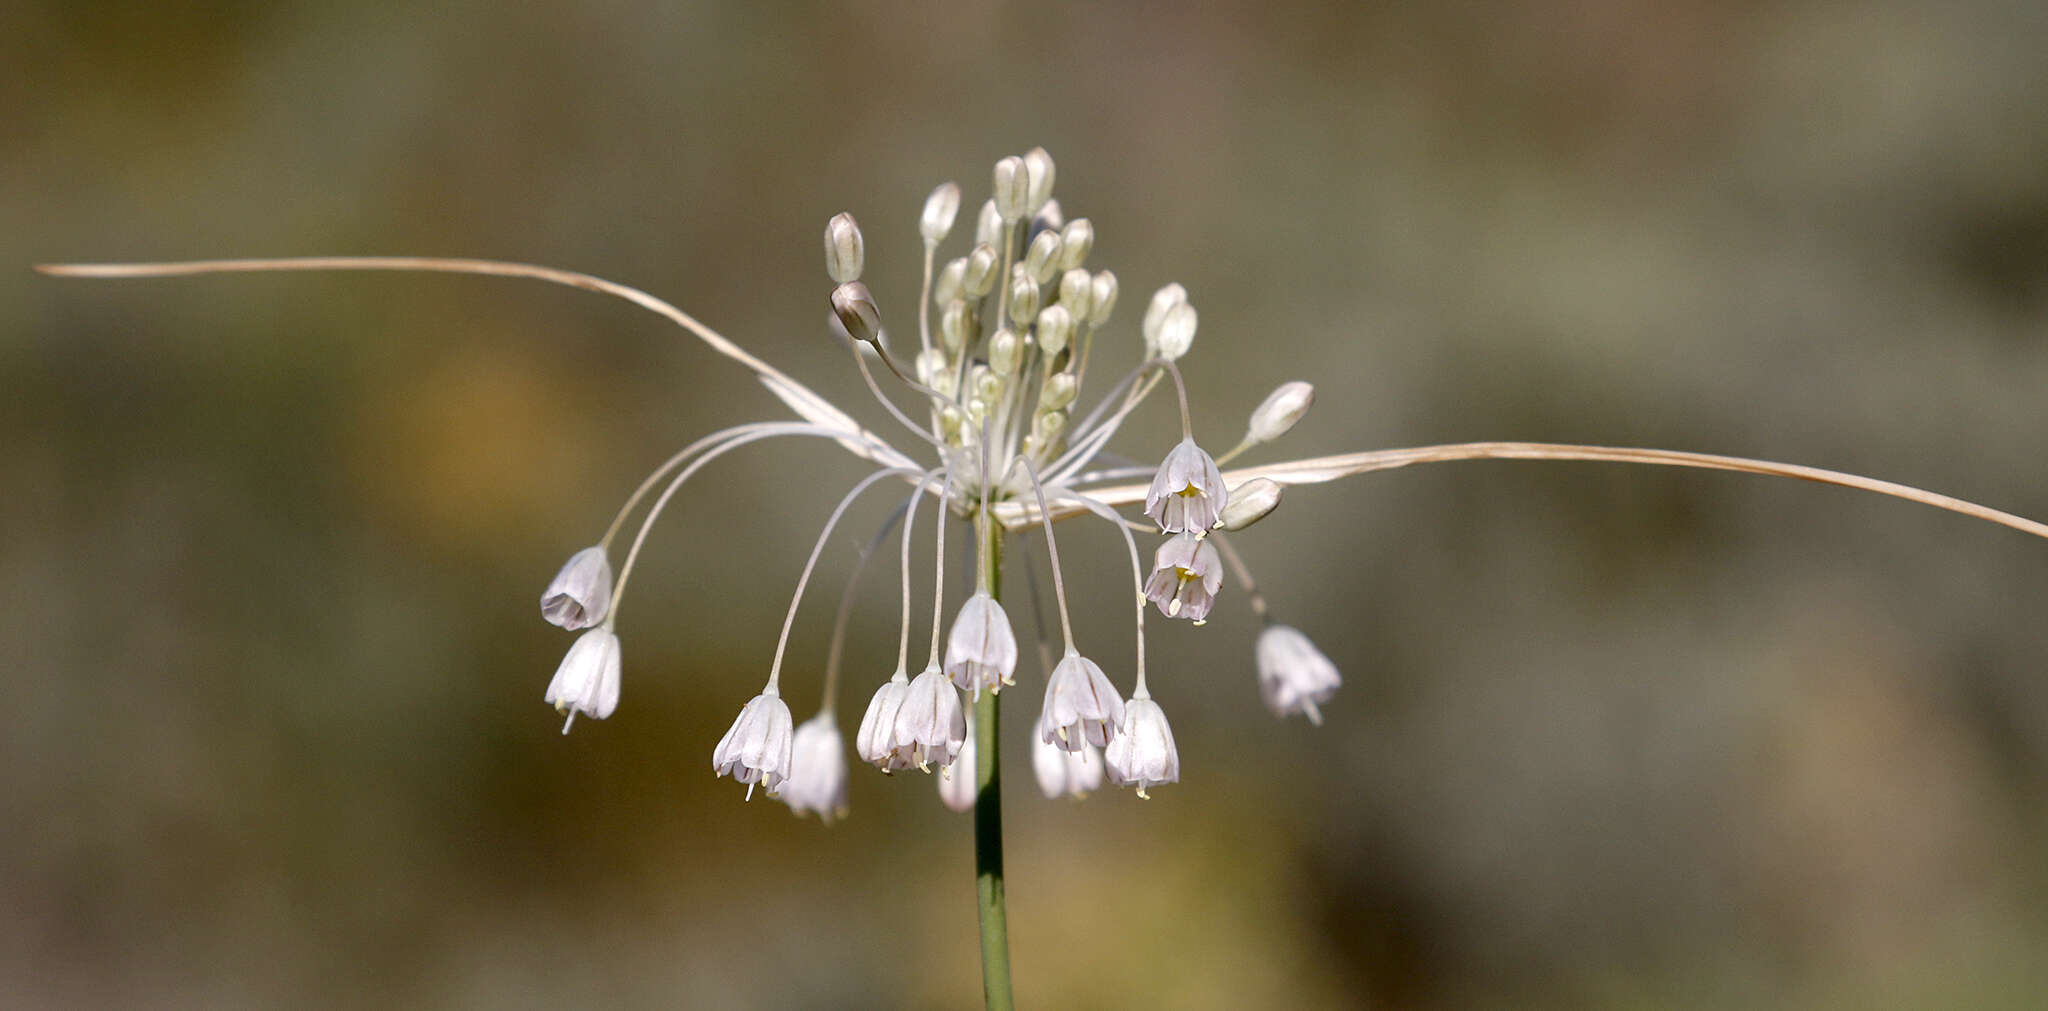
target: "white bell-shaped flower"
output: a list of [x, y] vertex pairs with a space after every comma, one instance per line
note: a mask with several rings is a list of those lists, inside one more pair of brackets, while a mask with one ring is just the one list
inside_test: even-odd
[[999, 691], [1002, 686], [1014, 683], [1012, 678], [1018, 659], [1017, 642], [1006, 612], [990, 594], [976, 593], [964, 603], [949, 631], [945, 659], [945, 671], [961, 689], [971, 692], [978, 699], [981, 690]]
[[1048, 799], [1055, 799], [1063, 795], [1079, 798], [1100, 787], [1103, 779], [1103, 766], [1100, 748], [1084, 743], [1079, 750], [1069, 751], [1042, 739], [1033, 739], [1033, 770], [1041, 790]]
[[1223, 580], [1222, 562], [1214, 546], [1192, 532], [1184, 532], [1165, 541], [1155, 554], [1155, 567], [1145, 586], [1146, 595], [1166, 617], [1186, 618], [1198, 623], [1206, 620]]
[[734, 723], [714, 749], [713, 768], [718, 775], [729, 776], [748, 785], [747, 799], [751, 799], [754, 786], [758, 782], [772, 796], [778, 793], [792, 768], [793, 722], [789, 709], [771, 687], [747, 703]]
[[1203, 532], [1215, 527], [1229, 497], [1220, 470], [1210, 455], [1188, 437], [1170, 451], [1156, 471], [1146, 497], [1145, 513], [1170, 534], [1188, 531]]
[[896, 717], [909, 691], [909, 678], [900, 670], [877, 690], [864, 715], [856, 736], [855, 749], [862, 760], [876, 766], [886, 774], [908, 768], [916, 764], [911, 742], [899, 740], [896, 734]]
[[1109, 779], [1118, 786], [1134, 786], [1140, 799], [1148, 797], [1147, 787], [1178, 782], [1179, 769], [1177, 752], [1171, 729], [1161, 708], [1148, 697], [1134, 697], [1126, 703], [1123, 725], [1104, 750], [1104, 762]]
[[568, 714], [562, 729], [566, 735], [578, 712], [596, 719], [606, 719], [616, 708], [620, 694], [621, 654], [619, 639], [609, 628], [602, 627], [588, 630], [572, 644], [546, 689], [543, 699], [560, 713]]
[[977, 749], [974, 733], [972, 714], [970, 709], [967, 716], [967, 733], [962, 745], [952, 760], [942, 767], [937, 778], [937, 789], [942, 802], [952, 811], [963, 813], [973, 810], [977, 800], [976, 773]]
[[1283, 717], [1297, 712], [1305, 714], [1312, 724], [1320, 725], [1322, 721], [1319, 706], [1329, 700], [1341, 684], [1341, 677], [1335, 665], [1302, 633], [1291, 626], [1275, 624], [1266, 627], [1257, 641], [1255, 650], [1261, 693], [1268, 708], [1277, 716]]
[[1124, 705], [1120, 694], [1098, 665], [1070, 649], [1048, 676], [1044, 703], [1038, 722], [1038, 739], [1065, 750], [1078, 751], [1090, 745], [1098, 747], [1106, 744], [1124, 718]]
[[612, 571], [605, 548], [593, 546], [577, 552], [566, 562], [542, 595], [541, 606], [544, 619], [569, 631], [592, 627], [603, 621], [609, 609], [613, 584]]
[[895, 721], [895, 736], [900, 745], [909, 745], [916, 766], [929, 773], [931, 764], [943, 766], [950, 763], [963, 746], [967, 736], [967, 727], [959, 692], [938, 668], [929, 668], [910, 681]]
[[797, 814], [816, 813], [826, 824], [846, 815], [848, 808], [848, 768], [842, 734], [831, 714], [822, 712], [796, 727], [793, 737], [789, 775], [780, 797]]

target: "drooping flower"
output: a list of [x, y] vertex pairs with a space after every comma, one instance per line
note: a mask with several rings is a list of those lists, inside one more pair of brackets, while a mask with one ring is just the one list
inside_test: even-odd
[[1257, 641], [1255, 651], [1261, 693], [1268, 708], [1277, 716], [1284, 717], [1296, 712], [1304, 713], [1312, 724], [1320, 725], [1322, 721], [1319, 706], [1329, 700], [1341, 684], [1341, 677], [1335, 665], [1300, 631], [1290, 626], [1275, 624], [1266, 627]]
[[605, 719], [615, 711], [619, 698], [622, 661], [619, 638], [608, 628], [601, 627], [587, 631], [572, 644], [546, 689], [544, 700], [559, 712], [568, 714], [562, 729], [566, 735], [578, 712], [596, 719]]
[[1100, 749], [1086, 742], [1079, 750], [1069, 751], [1041, 739], [1034, 739], [1033, 746], [1034, 773], [1041, 790], [1048, 799], [1055, 799], [1063, 795], [1079, 798], [1100, 787], [1103, 779], [1103, 763]]
[[1139, 798], [1146, 798], [1148, 786], [1178, 782], [1179, 769], [1177, 753], [1171, 729], [1161, 708], [1148, 697], [1134, 697], [1125, 703], [1125, 717], [1119, 732], [1104, 749], [1104, 763], [1110, 780], [1118, 786], [1135, 786]]
[[603, 621], [609, 609], [612, 589], [612, 571], [606, 551], [602, 546], [592, 546], [579, 551], [569, 558], [542, 595], [541, 607], [544, 618], [551, 623], [570, 630], [592, 627]]
[[896, 718], [909, 692], [909, 679], [900, 670], [877, 690], [864, 715], [856, 736], [856, 752], [863, 761], [873, 764], [886, 774], [916, 765], [911, 743], [899, 739], [896, 734]]
[[963, 813], [973, 810], [978, 794], [976, 783], [976, 743], [974, 737], [972, 711], [967, 710], [967, 733], [957, 754], [941, 768], [938, 778], [937, 789], [942, 802], [952, 811]]
[[1185, 532], [1168, 539], [1155, 553], [1155, 566], [1146, 584], [1145, 594], [1165, 616], [1186, 618], [1198, 623], [1205, 621], [1212, 608], [1223, 578], [1222, 563], [1214, 546], [1192, 532]]
[[848, 771], [842, 735], [831, 713], [822, 712], [796, 727], [792, 742], [790, 770], [780, 798], [797, 813], [815, 812], [826, 824], [846, 815], [848, 808]]
[[944, 670], [961, 689], [971, 692], [977, 699], [981, 690], [999, 691], [1002, 686], [1014, 683], [1012, 678], [1018, 659], [1017, 642], [1006, 612], [993, 597], [985, 593], [976, 593], [963, 604], [948, 634]]
[[1227, 503], [1228, 493], [1219, 468], [1211, 456], [1189, 438], [1184, 438], [1164, 459], [1156, 471], [1146, 497], [1145, 513], [1169, 533], [1202, 532], [1214, 527]]
[[1097, 664], [1070, 650], [1053, 669], [1047, 680], [1046, 694], [1038, 724], [1038, 739], [1064, 750], [1077, 751], [1091, 745], [1098, 747], [1106, 744], [1124, 718], [1124, 705], [1120, 694]]
[[777, 794], [792, 768], [793, 719], [787, 706], [772, 686], [746, 704], [735, 722], [714, 749], [713, 768], [717, 775], [733, 777], [737, 782], [748, 784], [747, 799], [751, 799], [754, 786], [757, 782], [772, 796]]
[[899, 746], [908, 746], [916, 765], [923, 771], [929, 772], [931, 764], [948, 765], [962, 748], [967, 735], [967, 728], [958, 690], [938, 668], [928, 668], [909, 683], [902, 703], [896, 714], [894, 734]]

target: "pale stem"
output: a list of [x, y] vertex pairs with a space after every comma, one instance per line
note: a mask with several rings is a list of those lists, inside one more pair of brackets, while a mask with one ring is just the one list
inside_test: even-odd
[[779, 686], [779, 675], [796, 612], [815, 566], [830, 535], [840, 518], [862, 492], [881, 479], [904, 473], [901, 469], [889, 468], [876, 471], [858, 482], [839, 502], [828, 518], [803, 569], [785, 616], [774, 655], [764, 694], [774, 694]]
[[[1043, 528], [1048, 548], [1052, 578], [1066, 652], [1073, 653], [1073, 638], [1056, 539], [1050, 524], [1046, 524]], [[1028, 459], [1020, 456], [1014, 460], [1025, 468], [1042, 515], [1049, 514], [1043, 488], [1038, 479], [1037, 472]]]
[[608, 549], [622, 524], [650, 491], [675, 468], [703, 449], [722, 440], [756, 430], [769, 423], [750, 423], [724, 429], [710, 434], [688, 445], [669, 458], [646, 477], [620, 508], [600, 541], [599, 546]]
[[[860, 351], [863, 342], [851, 341], [850, 348], [859, 372], [870, 392], [903, 427], [931, 445], [943, 452], [946, 447], [935, 437], [910, 419], [880, 388]], [[936, 391], [929, 391], [931, 396], [937, 397]], [[911, 384], [926, 390], [919, 384]]]
[[[1001, 807], [999, 693], [985, 692], [974, 702], [976, 755], [976, 801], [974, 813], [979, 931], [982, 959], [985, 1006], [993, 1011], [1010, 1011], [1013, 1007], [1008, 950]], [[977, 553], [983, 559], [980, 587], [993, 598], [1000, 599], [1000, 528], [985, 511], [976, 515]]]
[[725, 453], [749, 443], [770, 437], [804, 435], [842, 440], [848, 437], [844, 432], [808, 423], [788, 422], [784, 423], [763, 423], [762, 429], [730, 439], [696, 459], [672, 480], [650, 509], [642, 523], [629, 550], [613, 590], [611, 606], [605, 620], [605, 627], [614, 628], [624, 594], [644, 543], [655, 521], [675, 494], [689, 478], [704, 466]]
[[1069, 488], [1055, 487], [1054, 495], [1073, 499], [1085, 509], [1108, 521], [1119, 530], [1126, 542], [1134, 579], [1136, 641], [1135, 646], [1136, 672], [1133, 699], [1150, 698], [1146, 679], [1144, 622], [1147, 601], [1144, 591], [1145, 576], [1141, 559], [1128, 523], [1109, 506], [1095, 499]]
[[906, 517], [922, 488], [921, 484], [906, 500], [904, 505], [892, 512], [875, 534], [862, 548], [844, 586], [834, 621], [832, 636], [829, 643], [820, 711], [831, 715], [835, 709], [844, 642], [853, 607], [857, 585], [874, 552], [888, 537], [898, 522]]
[[920, 351], [928, 351], [931, 347], [929, 324], [929, 315], [936, 244], [928, 240], [923, 243], [924, 248], [921, 293], [919, 303], [919, 319]]
[[933, 614], [928, 667], [936, 668], [940, 665], [941, 653], [943, 610], [945, 594], [945, 549], [947, 522], [947, 508], [950, 495], [950, 481], [940, 483], [940, 497], [935, 522], [936, 528], [934, 595]]
[[[906, 503], [901, 552], [901, 606], [899, 628], [899, 651], [896, 669], [900, 673], [905, 669], [911, 621], [912, 592], [911, 583], [911, 548], [917, 507], [924, 492], [925, 481], [938, 471], [928, 472], [925, 480], [921, 480]], [[937, 521], [943, 526], [945, 503], [942, 493]]]
[[1241, 585], [1253, 614], [1263, 622], [1268, 620], [1268, 603], [1258, 588], [1250, 570], [1230, 541], [1221, 531], [1212, 531], [1207, 536], [1217, 547]]

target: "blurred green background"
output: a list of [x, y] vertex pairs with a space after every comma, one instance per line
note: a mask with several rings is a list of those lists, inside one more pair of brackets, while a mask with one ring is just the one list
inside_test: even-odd
[[[1203, 313], [1187, 372], [1204, 440], [1225, 445], [1273, 384], [1314, 379], [1319, 407], [1269, 458], [1470, 439], [1589, 441], [1751, 455], [1870, 473], [2048, 518], [2039, 439], [2048, 421], [2048, 13], [2032, 2], [1302, 6], [677, 5], [602, 3], [7, 4], [0, 39], [0, 637], [11, 712], [0, 735], [0, 991], [10, 1006], [968, 1006], [978, 995], [969, 822], [940, 808], [929, 780], [853, 770], [853, 818], [828, 830], [711, 776], [708, 751], [760, 679], [815, 525], [862, 468], [821, 443], [772, 444], [728, 457], [663, 520], [624, 623], [624, 705], [564, 739], [539, 696], [569, 639], [535, 614], [538, 591], [652, 465], [698, 434], [780, 410], [744, 373], [631, 306], [530, 282], [382, 274], [63, 282], [30, 274], [32, 261], [353, 253], [494, 256], [590, 271], [664, 295], [880, 424], [824, 330], [821, 223], [840, 209], [860, 216], [885, 314], [915, 308], [918, 205], [935, 182], [958, 178], [978, 205], [994, 157], [1045, 144], [1067, 212], [1091, 217], [1126, 293], [1104, 353], [1129, 363], [1145, 295], [1178, 279]], [[2047, 544], [1895, 500], [1760, 478], [1587, 464], [1464, 463], [1303, 490], [1240, 542], [1283, 617], [1309, 631], [1348, 677], [1322, 729], [1267, 716], [1254, 689], [1251, 617], [1230, 597], [1207, 628], [1154, 622], [1155, 687], [1179, 735], [1184, 780], [1143, 804], [1122, 790], [1051, 804], [1031, 789], [1023, 735], [1041, 681], [1028, 672], [1007, 726], [1014, 965], [1028, 1007], [2027, 1007], [2048, 991]], [[1075, 525], [1069, 554], [1083, 640], [1125, 681], [1126, 564], [1108, 532]], [[786, 695], [806, 717], [856, 531], [836, 539], [794, 640]], [[844, 723], [890, 665], [896, 603], [884, 576], [856, 611]], [[1164, 399], [1119, 444], [1155, 457], [1177, 434]]]

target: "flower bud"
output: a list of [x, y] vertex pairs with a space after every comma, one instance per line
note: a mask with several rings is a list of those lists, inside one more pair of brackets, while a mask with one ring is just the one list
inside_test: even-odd
[[824, 233], [825, 262], [828, 274], [835, 283], [843, 284], [855, 281], [860, 277], [864, 264], [864, 244], [861, 232], [852, 215], [841, 212], [829, 220]]
[[1006, 327], [997, 331], [989, 340], [987, 350], [989, 367], [997, 376], [1007, 376], [1015, 372], [1021, 359], [1023, 347], [1021, 337], [1014, 331]]
[[1301, 381], [1290, 381], [1276, 388], [1255, 410], [1250, 417], [1247, 439], [1254, 444], [1270, 442], [1285, 434], [1306, 414], [1314, 400], [1314, 389], [1311, 384]]
[[989, 243], [981, 243], [969, 253], [963, 278], [964, 291], [971, 298], [979, 299], [985, 296], [993, 289], [999, 264], [996, 250]]
[[951, 302], [962, 297], [964, 290], [964, 281], [968, 264], [966, 257], [959, 257], [948, 261], [940, 270], [934, 282], [933, 291], [933, 304], [942, 308]]
[[781, 798], [797, 814], [816, 813], [825, 824], [848, 813], [847, 785], [848, 771], [844, 753], [844, 740], [832, 716], [826, 713], [821, 713], [795, 728], [792, 742], [791, 765]]
[[1116, 276], [1110, 270], [1103, 270], [1095, 275], [1091, 284], [1091, 295], [1088, 321], [1091, 326], [1100, 327], [1106, 323], [1117, 301], [1119, 288]]
[[946, 182], [935, 188], [927, 198], [920, 218], [920, 233], [927, 244], [938, 244], [951, 232], [961, 202], [961, 191], [959, 186], [952, 182]]
[[942, 801], [948, 809], [958, 813], [973, 811], [977, 798], [976, 775], [976, 755], [972, 711], [963, 708], [967, 730], [958, 752], [949, 763], [942, 767], [937, 778], [937, 790]]
[[1277, 508], [1281, 501], [1283, 486], [1268, 478], [1254, 478], [1229, 491], [1227, 503], [1221, 513], [1221, 528], [1233, 531], [1241, 530], [1257, 522]]
[[945, 352], [938, 348], [927, 348], [920, 352], [915, 359], [916, 376], [920, 382], [928, 386], [937, 386], [942, 377], [950, 378], [952, 372], [948, 367], [948, 358]]
[[881, 327], [878, 308], [866, 286], [857, 281], [843, 283], [833, 291], [830, 300], [835, 315], [853, 340], [874, 344], [879, 341]]
[[1071, 270], [1079, 267], [1091, 252], [1095, 236], [1091, 221], [1086, 218], [1078, 218], [1066, 223], [1061, 232], [1062, 245], [1059, 267], [1064, 270]]
[[1036, 211], [1032, 219], [1031, 232], [1034, 237], [1037, 233], [1048, 231], [1058, 232], [1064, 225], [1065, 221], [1062, 209], [1058, 199], [1048, 201]]
[[1059, 270], [1058, 260], [1061, 254], [1062, 240], [1058, 231], [1049, 230], [1038, 233], [1027, 249], [1023, 264], [1030, 276], [1040, 284], [1048, 283]]
[[1171, 283], [1157, 290], [1152, 298], [1145, 313], [1141, 327], [1141, 333], [1148, 349], [1156, 346], [1160, 329], [1163, 325], [1167, 314], [1175, 307], [1187, 303], [1187, 293], [1179, 283]]
[[1027, 187], [1026, 212], [1035, 214], [1051, 200], [1055, 177], [1055, 166], [1052, 157], [1041, 147], [1035, 147], [1023, 156]]
[[948, 303], [942, 313], [940, 321], [940, 334], [942, 343], [948, 351], [958, 355], [966, 344], [973, 327], [972, 311], [964, 301], [956, 299]]
[[1070, 313], [1072, 322], [1081, 323], [1088, 320], [1093, 302], [1093, 292], [1090, 275], [1085, 269], [1068, 269], [1061, 275], [1058, 287], [1058, 303], [1066, 307]]
[[1189, 350], [1197, 329], [1198, 317], [1196, 310], [1191, 304], [1183, 302], [1167, 312], [1159, 328], [1157, 342], [1153, 349], [1156, 356], [1167, 361], [1177, 360]]
[[1053, 375], [1046, 380], [1041, 391], [1040, 406], [1049, 410], [1059, 410], [1071, 405], [1076, 398], [1078, 390], [1078, 382], [1071, 373], [1061, 372]]
[[1000, 244], [1003, 234], [1003, 220], [997, 209], [994, 199], [984, 202], [978, 214], [976, 229], [976, 244], [995, 245]]
[[[1005, 224], [1017, 221], [1033, 210], [1030, 200], [1032, 193], [1029, 171], [1024, 160], [1011, 155], [996, 162], [992, 174], [992, 201], [1001, 220]], [[1047, 190], [1049, 196], [1050, 182], [1048, 167]]]
[[1059, 437], [1063, 431], [1067, 420], [1067, 412], [1055, 410], [1040, 414], [1034, 421], [1033, 434], [1041, 445], [1048, 444]]
[[[990, 366], [976, 366], [971, 375], [971, 391], [976, 398], [987, 403], [993, 403], [1002, 391], [1002, 378]], [[997, 340], [992, 336], [990, 343], [992, 352]], [[995, 336], [1000, 337], [1003, 330]]]
[[1011, 319], [1019, 326], [1029, 326], [1038, 313], [1040, 294], [1039, 285], [1020, 263], [1011, 276], [1008, 297], [1008, 309]]
[[1072, 314], [1064, 304], [1055, 304], [1042, 309], [1037, 318], [1035, 330], [1039, 346], [1047, 356], [1056, 355], [1068, 346], [1073, 332]]

